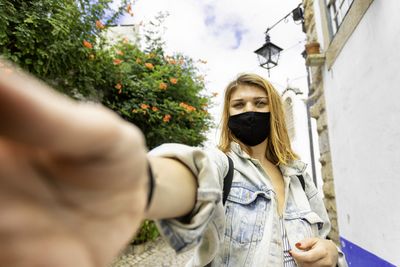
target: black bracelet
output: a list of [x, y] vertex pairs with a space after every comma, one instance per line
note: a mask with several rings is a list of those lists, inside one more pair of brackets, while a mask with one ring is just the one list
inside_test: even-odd
[[151, 167], [150, 162], [148, 162], [148, 172], [149, 180], [148, 185], [149, 183], [149, 188], [147, 200], [146, 210], [148, 210], [150, 207], [154, 192], [155, 182], [154, 176]]

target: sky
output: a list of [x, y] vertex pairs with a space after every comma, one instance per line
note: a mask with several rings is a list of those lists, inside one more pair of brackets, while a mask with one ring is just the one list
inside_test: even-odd
[[[302, 27], [289, 16], [287, 20], [281, 22], [270, 31], [271, 42], [283, 48], [277, 67], [271, 69], [269, 78], [267, 70], [260, 67], [254, 51], [265, 43], [265, 30], [274, 24], [298, 6], [301, 0], [240, 0], [220, 0], [216, 1], [206, 0], [136, 0], [132, 6], [133, 16], [127, 15], [120, 20], [120, 24], [137, 24], [141, 21], [145, 24], [154, 19], [159, 12], [165, 12], [169, 14], [164, 23], [164, 32], [163, 37], [167, 54], [181, 53], [197, 60], [206, 60], [207, 64], [198, 63], [200, 70], [205, 76], [207, 94], [219, 93], [213, 100], [214, 105], [209, 111], [213, 116], [215, 124], [219, 124], [224, 87], [240, 73], [245, 72], [252, 72], [261, 75], [269, 80], [280, 93], [288, 86], [298, 88], [307, 95], [307, 80], [305, 64], [301, 54], [304, 49], [305, 35], [302, 31]], [[209, 139], [208, 145], [215, 145], [217, 141], [218, 130], [211, 130], [208, 135]]]

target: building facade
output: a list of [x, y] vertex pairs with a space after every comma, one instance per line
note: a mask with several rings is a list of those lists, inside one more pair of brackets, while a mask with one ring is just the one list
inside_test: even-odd
[[311, 79], [309, 102], [311, 106], [311, 116], [317, 120], [320, 149], [320, 158], [326, 203], [335, 228], [332, 234], [334, 240], [339, 240], [348, 260], [350, 266], [400, 266], [400, 256], [398, 250], [400, 243], [400, 181], [398, 173], [400, 173], [400, 107], [399, 102], [400, 92], [397, 87], [400, 82], [400, 54], [397, 50], [400, 45], [400, 19], [398, 15], [400, 8], [400, 0], [303, 0], [304, 12], [304, 29], [309, 43], [316, 41], [321, 45], [320, 53], [307, 55], [306, 60]]

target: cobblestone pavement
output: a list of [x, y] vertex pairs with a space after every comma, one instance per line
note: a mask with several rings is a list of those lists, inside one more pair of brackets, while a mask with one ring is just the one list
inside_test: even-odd
[[148, 267], [183, 267], [186, 263], [191, 257], [194, 251], [190, 251], [177, 255], [174, 250], [167, 245], [165, 241], [159, 238], [153, 242], [149, 242], [144, 245], [136, 246], [131, 246], [127, 247], [123, 253], [116, 259], [110, 267], [129, 267], [133, 266]]

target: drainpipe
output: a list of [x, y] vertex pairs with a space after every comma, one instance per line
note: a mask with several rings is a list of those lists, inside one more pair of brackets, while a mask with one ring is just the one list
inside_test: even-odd
[[308, 129], [309, 139], [310, 149], [311, 165], [313, 182], [318, 189], [317, 182], [315, 162], [314, 148], [313, 141], [313, 137], [312, 126], [311, 121], [310, 108], [314, 103], [314, 99], [310, 99], [311, 91], [311, 77], [309, 68], [306, 64], [307, 77], [308, 91], [308, 100], [305, 101], [307, 114]]

